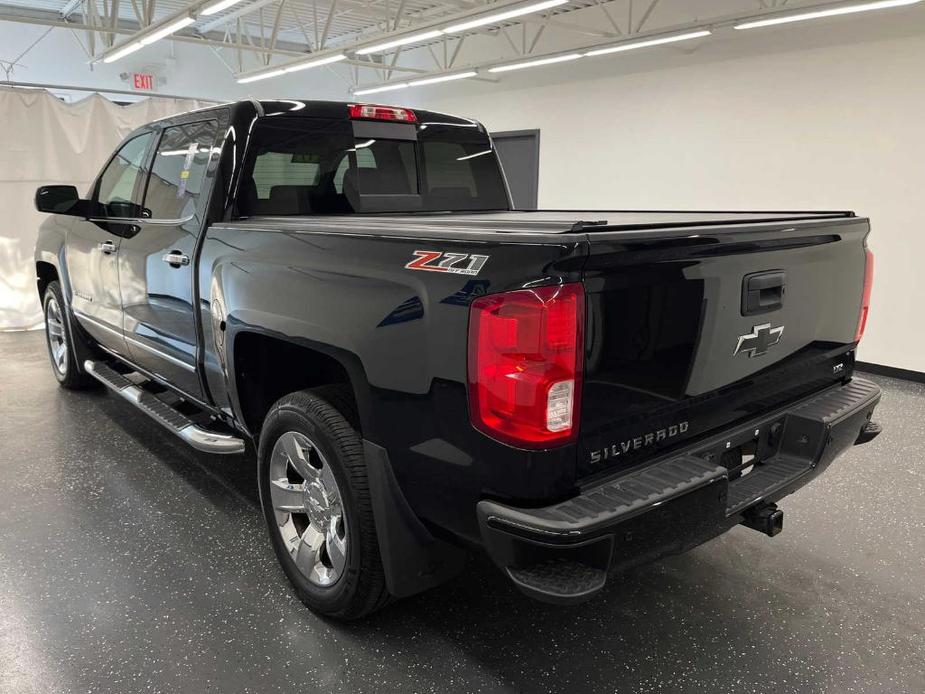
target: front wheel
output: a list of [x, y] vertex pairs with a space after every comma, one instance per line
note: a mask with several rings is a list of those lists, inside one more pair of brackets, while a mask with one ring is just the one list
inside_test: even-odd
[[283, 397], [271, 408], [262, 428], [258, 452], [258, 469], [261, 503], [273, 546], [282, 567], [303, 603], [315, 611], [328, 616], [346, 619], [361, 617], [387, 604], [390, 598], [386, 589], [377, 540], [360, 437], [343, 413], [331, 404], [350, 401], [349, 392], [341, 386], [326, 386], [321, 388], [296, 392]]
[[53, 373], [61, 386], [71, 389], [80, 389], [95, 385], [95, 381], [84, 370], [78, 356], [81, 352], [75, 342], [67, 317], [62, 291], [58, 281], [52, 281], [48, 285], [43, 296], [43, 304], [46, 340]]

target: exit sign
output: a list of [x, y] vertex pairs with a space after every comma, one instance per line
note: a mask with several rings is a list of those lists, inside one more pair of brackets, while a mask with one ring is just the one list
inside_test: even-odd
[[148, 73], [132, 73], [132, 85], [135, 90], [147, 91], [151, 91], [155, 90], [155, 75]]

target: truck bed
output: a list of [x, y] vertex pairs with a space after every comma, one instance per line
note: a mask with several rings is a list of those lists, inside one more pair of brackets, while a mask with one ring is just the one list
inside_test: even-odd
[[850, 211], [739, 211], [538, 210], [473, 213], [421, 213], [401, 214], [289, 216], [275, 217], [252, 217], [237, 224], [255, 228], [269, 228], [280, 231], [296, 230], [385, 232], [408, 231], [414, 234], [454, 235], [472, 233], [549, 234], [586, 233], [613, 231], [636, 231], [771, 223], [812, 222], [850, 218], [856, 216]]

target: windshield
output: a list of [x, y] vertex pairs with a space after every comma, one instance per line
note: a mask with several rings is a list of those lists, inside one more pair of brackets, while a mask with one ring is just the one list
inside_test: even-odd
[[243, 215], [302, 215], [385, 212], [507, 210], [509, 205], [498, 162], [487, 135], [477, 128], [438, 123], [425, 123], [412, 130], [409, 126], [361, 129], [365, 136], [359, 136], [351, 121], [317, 118], [268, 118], [256, 123], [248, 149], [249, 154], [238, 196], [239, 212]]

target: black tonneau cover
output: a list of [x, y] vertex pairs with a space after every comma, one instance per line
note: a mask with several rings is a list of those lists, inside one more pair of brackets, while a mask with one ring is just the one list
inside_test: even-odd
[[445, 233], [456, 232], [483, 232], [557, 234], [580, 232], [587, 233], [610, 231], [624, 231], [789, 222], [850, 218], [856, 216], [850, 211], [651, 211], [560, 210], [530, 211], [461, 212], [393, 214], [262, 217], [253, 217], [241, 223], [248, 226], [272, 226], [282, 230], [295, 227], [303, 229], [317, 225], [333, 230], [360, 226], [369, 231], [402, 229], [435, 230]]

